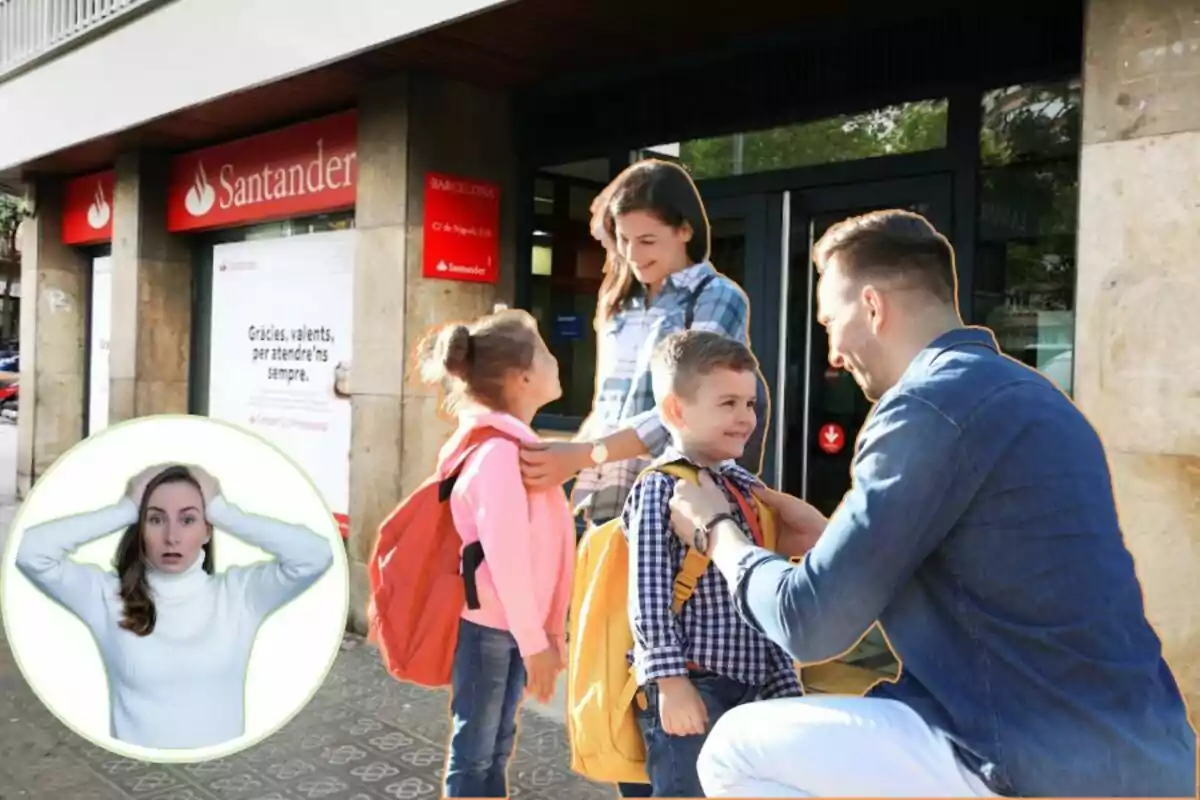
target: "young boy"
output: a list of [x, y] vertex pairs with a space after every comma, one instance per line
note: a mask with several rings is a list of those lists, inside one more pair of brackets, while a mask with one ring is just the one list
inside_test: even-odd
[[[635, 642], [632, 659], [640, 689], [637, 701], [638, 719], [647, 750], [647, 766], [654, 797], [703, 797], [695, 763], [710, 729], [725, 711], [754, 700], [802, 695], [802, 689], [791, 657], [740, 619], [723, 576], [711, 564], [679, 616], [672, 611], [673, 585], [686, 552], [670, 528], [670, 503], [676, 479], [660, 472], [648, 472], [633, 486], [622, 514], [630, 545], [630, 616]], [[757, 360], [743, 344], [715, 333], [690, 330], [673, 334], [661, 343], [653, 356], [653, 391], [673, 440], [656, 464], [684, 461], [705, 470], [748, 499], [757, 478], [735, 463], [756, 427]], [[751, 530], [739, 513], [734, 513], [748, 535]]]

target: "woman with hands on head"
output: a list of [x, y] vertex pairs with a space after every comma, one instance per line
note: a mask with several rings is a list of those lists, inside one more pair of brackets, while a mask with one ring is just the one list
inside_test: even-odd
[[[252, 647], [264, 617], [301, 595], [331, 567], [334, 553], [328, 540], [305, 527], [245, 513], [225, 499], [217, 479], [198, 466], [156, 465], [131, 478], [124, 496], [112, 506], [43, 523], [24, 531], [15, 565], [34, 585], [84, 622], [97, 642], [109, 683], [111, 736], [130, 745], [159, 749], [190, 749], [222, 744], [243, 735], [245, 680]], [[268, 553], [273, 559], [216, 573], [212, 539], [214, 526]], [[115, 573], [70, 559], [75, 549], [124, 527], [114, 558]]]

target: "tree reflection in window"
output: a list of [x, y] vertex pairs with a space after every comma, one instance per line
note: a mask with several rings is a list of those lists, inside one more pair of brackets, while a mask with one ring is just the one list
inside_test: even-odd
[[692, 140], [680, 143], [678, 159], [697, 180], [758, 173], [939, 149], [946, 145], [948, 103], [944, 98], [905, 103], [854, 114], [841, 115], [763, 130]]
[[1059, 83], [1003, 87], [984, 94], [981, 107], [979, 244], [972, 318], [994, 329], [1003, 351], [1044, 372], [1069, 394], [1072, 390], [1079, 135], [1081, 96], [1078, 80]]

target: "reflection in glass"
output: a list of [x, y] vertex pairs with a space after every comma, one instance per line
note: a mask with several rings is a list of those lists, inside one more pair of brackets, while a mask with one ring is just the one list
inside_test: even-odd
[[679, 162], [686, 166], [696, 179], [732, 176], [858, 160], [881, 156], [920, 152], [945, 147], [948, 103], [942, 99], [906, 103], [857, 114], [844, 115], [766, 130], [693, 140], [676, 144]]
[[343, 211], [285, 220], [272, 223], [255, 224], [243, 228], [245, 241], [265, 240], [339, 230], [347, 230], [355, 228], [355, 216], [353, 211]]
[[1081, 94], [1078, 80], [1060, 83], [1004, 87], [985, 93], [981, 106], [979, 243], [976, 261], [973, 318], [993, 329], [1004, 352], [1043, 372], [1069, 395], [1073, 387], [1074, 295], [1076, 268], [1076, 212], [1078, 200], [1078, 161]]
[[746, 222], [744, 218], [733, 217], [710, 219], [711, 236], [710, 241], [710, 261], [716, 269], [739, 285], [744, 287], [746, 268]]
[[603, 274], [604, 251], [588, 232], [591, 202], [605, 184], [580, 176], [592, 169], [591, 161], [542, 171], [535, 181], [534, 220], [530, 286], [530, 312], [538, 322], [540, 331], [551, 351], [558, 360], [563, 396], [543, 409], [544, 414], [578, 419], [586, 416], [590, 409], [594, 387], [595, 337], [593, 326], [598, 291]]

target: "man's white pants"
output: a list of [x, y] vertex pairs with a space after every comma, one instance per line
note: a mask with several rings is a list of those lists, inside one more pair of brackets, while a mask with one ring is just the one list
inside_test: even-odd
[[708, 797], [995, 797], [985, 784], [958, 761], [946, 736], [928, 726], [909, 706], [892, 700], [843, 696], [820, 696], [754, 702], [729, 711], [720, 719], [708, 737], [697, 766], [702, 785]]

